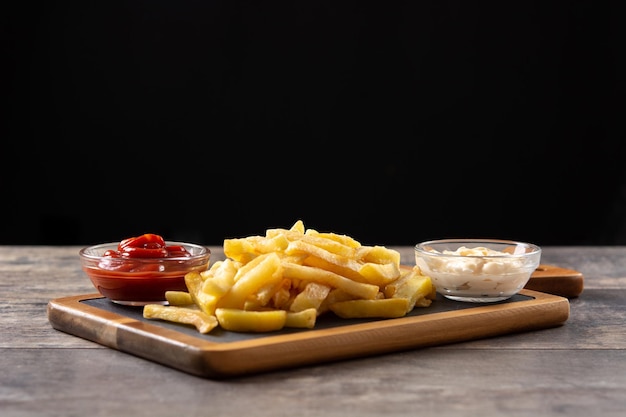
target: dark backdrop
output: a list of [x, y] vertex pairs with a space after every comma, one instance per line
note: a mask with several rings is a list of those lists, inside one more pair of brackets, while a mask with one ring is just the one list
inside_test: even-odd
[[402, 245], [439, 237], [494, 237], [526, 240], [545, 245], [626, 244], [625, 75], [623, 7], [604, 1], [513, 2], [409, 1], [396, 2], [344, 1], [300, 2], [150, 1], [4, 3], [5, 77], [1, 179], [3, 214], [0, 244], [84, 244], [109, 241], [147, 232], [210, 244], [221, 244], [224, 238], [260, 234], [270, 227], [290, 227], [298, 218], [313, 229], [349, 234], [367, 244]]

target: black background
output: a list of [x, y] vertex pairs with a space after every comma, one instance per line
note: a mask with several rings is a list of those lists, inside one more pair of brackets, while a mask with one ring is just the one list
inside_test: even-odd
[[300, 218], [307, 227], [351, 235], [366, 244], [403, 245], [441, 237], [496, 237], [530, 241], [543, 245], [626, 244], [626, 184], [624, 12], [617, 2], [534, 1], [513, 2], [411, 1], [396, 2], [342, 1], [299, 2], [154, 1], [26, 3], [3, 5], [5, 75], [1, 180], [4, 220], [0, 229], [0, 244], [91, 244], [155, 231], [170, 239], [220, 245], [224, 238], [261, 234], [271, 227], [289, 227]]

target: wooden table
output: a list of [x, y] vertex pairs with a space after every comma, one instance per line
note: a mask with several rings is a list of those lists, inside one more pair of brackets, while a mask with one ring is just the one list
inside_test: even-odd
[[[141, 416], [318, 416], [401, 416], [405, 415], [468, 416], [506, 415], [511, 416], [626, 416], [626, 247], [544, 247], [542, 262], [578, 270], [585, 275], [585, 288], [580, 296], [570, 299], [570, 316], [563, 326], [446, 345], [246, 376], [221, 381], [198, 377], [53, 329], [47, 319], [46, 308], [49, 300], [72, 295], [94, 293], [94, 289], [81, 270], [78, 260], [78, 247], [0, 246], [0, 368], [0, 413], [3, 417], [16, 416], [126, 415]], [[394, 247], [401, 252], [403, 264], [414, 264], [412, 247]], [[212, 247], [215, 260], [224, 257], [220, 247]]]

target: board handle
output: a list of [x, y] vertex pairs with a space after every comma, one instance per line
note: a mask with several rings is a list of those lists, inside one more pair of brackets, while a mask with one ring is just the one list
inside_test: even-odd
[[581, 272], [574, 270], [546, 264], [540, 264], [533, 273], [527, 284], [524, 288], [560, 296], [571, 298], [579, 296], [582, 292], [584, 288], [584, 277]]

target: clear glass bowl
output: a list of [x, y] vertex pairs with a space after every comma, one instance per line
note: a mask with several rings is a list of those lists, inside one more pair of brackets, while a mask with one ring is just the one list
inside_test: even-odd
[[424, 275], [429, 275], [438, 293], [452, 300], [481, 303], [506, 300], [516, 294], [526, 285], [532, 274], [540, 264], [541, 248], [534, 244], [509, 240], [489, 239], [443, 239], [423, 242], [415, 245], [415, 260]]
[[92, 283], [99, 293], [118, 304], [142, 306], [148, 304], [167, 304], [165, 297], [165, 292], [170, 290], [187, 291], [184, 276], [190, 271], [202, 271], [208, 268], [211, 254], [210, 249], [204, 246], [190, 243], [166, 241], [166, 245], [180, 245], [184, 247], [192, 254], [188, 257], [146, 258], [112, 258], [103, 256], [107, 250], [116, 250], [120, 242], [100, 244], [83, 248], [79, 252], [82, 269], [89, 277]]

